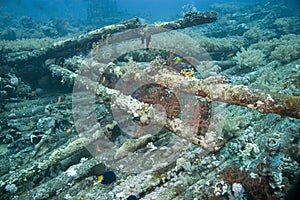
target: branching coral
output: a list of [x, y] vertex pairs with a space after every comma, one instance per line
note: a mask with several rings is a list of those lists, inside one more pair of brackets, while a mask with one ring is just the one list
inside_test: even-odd
[[262, 31], [258, 28], [254, 27], [250, 29], [243, 34], [243, 36], [249, 40], [251, 42], [258, 42], [262, 35]]
[[238, 52], [234, 58], [234, 59], [237, 63], [237, 65], [241, 68], [256, 68], [265, 64], [265, 55], [261, 50], [248, 48], [246, 51], [243, 47], [240, 52]]
[[300, 37], [299, 35], [291, 34], [287, 34], [289, 35], [284, 35], [280, 38], [279, 39], [275, 38], [269, 41], [259, 42], [250, 46], [249, 49], [253, 49], [256, 50], [261, 51], [265, 54], [266, 54], [267, 59], [269, 62], [274, 60], [278, 61], [282, 63], [287, 63], [291, 61], [296, 60], [300, 58]]
[[294, 17], [284, 17], [282, 18], [276, 19], [274, 23], [275, 24], [278, 31], [283, 34], [292, 33], [298, 33], [300, 29], [299, 30], [300, 24], [300, 22], [298, 18]]
[[300, 58], [300, 39], [299, 35], [288, 35], [283, 37], [279, 40], [281, 41], [279, 45], [275, 47], [275, 48], [271, 53], [270, 57], [268, 57], [272, 60], [277, 60], [283, 63], [287, 63], [289, 62]]

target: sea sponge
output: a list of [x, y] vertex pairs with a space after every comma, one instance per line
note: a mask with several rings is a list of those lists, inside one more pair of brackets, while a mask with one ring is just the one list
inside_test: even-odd
[[233, 58], [236, 62], [236, 63], [239, 67], [240, 68], [256, 68], [265, 64], [265, 54], [261, 50], [249, 48], [246, 50], [243, 48], [242, 47], [240, 52], [237, 52], [236, 56]]

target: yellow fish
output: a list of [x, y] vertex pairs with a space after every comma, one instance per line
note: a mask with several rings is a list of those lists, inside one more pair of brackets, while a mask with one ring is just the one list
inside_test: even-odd
[[100, 183], [103, 179], [103, 175], [102, 177], [101, 175], [97, 177], [97, 178]]
[[176, 64], [180, 63], [183, 59], [184, 58], [179, 58], [178, 56], [175, 60], [175, 64]]

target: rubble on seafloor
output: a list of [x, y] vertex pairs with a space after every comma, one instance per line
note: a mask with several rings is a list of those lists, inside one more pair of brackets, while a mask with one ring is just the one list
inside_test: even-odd
[[[185, 139], [183, 134], [193, 129], [182, 126], [182, 121], [173, 119], [178, 115], [177, 110], [166, 110], [167, 120], [163, 122], [166, 117], [162, 115], [152, 116], [157, 111], [148, 103], [158, 101], [146, 91], [141, 95], [142, 89], [134, 94], [137, 99], [146, 101], [142, 103], [127, 95], [122, 95], [109, 87], [113, 85], [117, 78], [123, 76], [129, 69], [138, 69], [135, 78], [139, 79], [138, 73], [145, 72], [151, 74], [147, 69], [151, 64], [136, 62], [131, 59], [139, 53], [144, 56], [145, 51], [140, 50], [116, 63], [110, 63], [107, 74], [99, 80], [99, 86], [92, 85], [91, 89], [96, 89], [94, 101], [98, 125], [89, 124], [83, 119], [75, 121], [73, 115], [79, 112], [88, 119], [90, 112], [75, 105], [71, 86], [75, 78], [78, 66], [89, 62], [82, 56], [76, 56], [65, 59], [48, 59], [41, 62], [46, 69], [36, 72], [35, 77], [42, 72], [43, 76], [39, 81], [34, 81], [26, 76], [36, 67], [33, 63], [10, 70], [9, 65], [1, 65], [0, 76], [0, 160], [0, 199], [126, 199], [131, 196], [141, 199], [283, 199], [299, 177], [299, 141], [300, 123], [298, 119], [270, 113], [258, 112], [252, 108], [261, 106], [265, 103], [259, 100], [255, 104], [244, 107], [226, 104], [215, 104], [215, 110], [227, 110], [218, 118], [222, 118], [221, 131], [217, 138], [220, 141], [208, 144], [218, 145], [216, 149], [205, 148], [203, 144], [210, 135], [208, 131], [200, 146], [187, 142], [183, 152], [179, 143]], [[232, 16], [233, 22], [223, 18], [217, 23], [181, 31], [201, 42], [204, 48], [208, 49], [220, 66], [216, 66], [226, 78], [226, 84], [238, 85], [242, 84], [255, 89], [259, 89], [271, 94], [276, 93], [299, 96], [299, 54], [293, 52], [289, 58], [283, 56], [279, 53], [295, 48], [294, 44], [299, 44], [299, 36], [295, 34], [280, 35], [285, 30], [289, 30], [289, 25], [279, 21], [274, 25], [281, 28], [271, 27], [270, 18], [279, 8], [275, 6], [250, 15], [251, 9], [247, 10], [244, 17], [241, 13]], [[168, 125], [157, 134], [147, 134], [140, 137], [131, 137], [125, 134], [121, 125], [117, 125], [112, 108], [126, 109], [142, 123], [147, 124], [150, 118]], [[117, 153], [116, 163], [134, 160], [137, 152], [145, 158], [151, 158], [152, 166], [147, 166], [148, 160], [143, 163], [134, 163], [128, 167], [110, 163], [113, 151]], [[170, 146], [166, 145], [169, 140], [174, 142], [172, 151], [176, 153], [169, 163], [154, 153], [159, 150], [167, 151]], [[114, 171], [117, 179], [106, 185], [101, 183], [103, 172]], [[198, 76], [202, 79], [202, 74], [195, 72], [185, 76], [177, 70], [178, 80], [191, 80]], [[79, 92], [75, 100], [81, 104], [88, 104], [90, 98], [83, 92]], [[266, 65], [262, 65], [251, 58], [253, 52], [262, 55], [256, 50], [264, 46], [263, 56], [258, 56]], [[228, 9], [233, 12], [243, 8], [214, 5], [218, 12], [223, 13]], [[167, 96], [176, 107], [174, 99], [170, 94], [170, 89], [160, 93], [165, 99], [165, 105], [169, 105]], [[254, 29], [257, 21], [269, 28], [269, 31]], [[235, 30], [232, 23], [239, 23], [244, 30], [244, 35], [239, 37], [241, 29]], [[30, 19], [23, 18], [21, 23], [26, 27], [31, 26]], [[234, 35], [230, 37], [213, 38], [221, 33]], [[212, 108], [203, 103], [203, 113]], [[95, 69], [101, 69], [102, 65], [94, 61]], [[98, 157], [91, 154], [91, 148], [99, 153]], [[204, 97], [199, 100], [210, 103], [211, 99]], [[169, 55], [162, 52], [166, 59], [156, 60], [166, 62]], [[108, 138], [107, 143], [99, 142], [104, 136]], [[215, 71], [211, 70], [207, 76], [216, 76]], [[153, 66], [157, 69], [161, 66], [152, 61]], [[199, 36], [199, 29], [206, 35]], [[219, 24], [220, 28], [210, 29]], [[278, 16], [284, 21], [286, 16]], [[275, 48], [274, 44], [279, 44], [280, 48]], [[111, 98], [115, 100], [111, 107]], [[189, 130], [179, 132], [173, 130]], [[240, 51], [241, 46], [247, 47]], [[226, 55], [219, 54], [222, 50]], [[84, 86], [90, 86], [87, 81]], [[221, 28], [222, 23], [226, 28]]]

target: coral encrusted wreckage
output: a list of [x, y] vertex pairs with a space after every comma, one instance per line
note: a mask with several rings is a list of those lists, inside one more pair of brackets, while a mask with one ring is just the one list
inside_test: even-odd
[[[76, 37], [59, 40], [34, 50], [7, 50], [3, 59], [3, 65], [14, 67], [17, 73], [2, 71], [0, 79], [1, 99], [7, 102], [4, 106], [0, 102], [0, 123], [1, 137], [5, 142], [0, 147], [4, 153], [1, 153], [1, 163], [0, 199], [124, 199], [136, 197], [142, 199], [279, 199], [284, 197], [296, 181], [299, 173], [299, 139], [300, 100], [299, 93], [275, 93], [239, 84], [231, 84], [234, 78], [229, 78], [224, 74], [215, 72], [220, 68], [219, 63], [224, 67], [227, 61], [220, 61], [205, 60], [200, 62], [193, 59], [195, 52], [189, 51], [184, 57], [178, 54], [184, 52], [185, 45], [190, 47], [197, 44], [181, 41], [182, 34], [173, 34], [174, 30], [215, 22], [218, 14], [214, 11], [204, 12], [187, 12], [184, 17], [175, 21], [146, 25], [142, 25], [137, 18], [107, 26]], [[265, 54], [254, 46], [245, 50], [244, 48], [231, 59], [231, 54], [227, 56], [229, 66], [235, 63], [235, 68], [257, 69], [266, 63]], [[16, 74], [24, 73], [29, 74], [35, 65], [42, 68], [48, 81], [54, 81], [58, 90], [48, 94], [41, 89], [31, 90]], [[227, 48], [232, 44], [224, 44], [211, 47], [238, 51], [237, 47]], [[223, 39], [202, 38], [203, 44], [216, 43]], [[248, 53], [259, 53], [259, 60], [250, 60]], [[299, 67], [299, 58], [296, 54], [293, 58]], [[137, 62], [134, 57], [145, 58], [143, 62]], [[278, 57], [275, 51], [269, 57]], [[14, 97], [9, 99], [6, 93]], [[207, 53], [201, 52], [204, 58]], [[40, 79], [39, 84], [46, 82]]]

